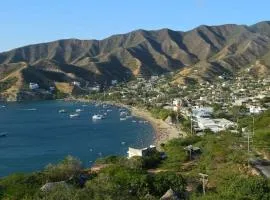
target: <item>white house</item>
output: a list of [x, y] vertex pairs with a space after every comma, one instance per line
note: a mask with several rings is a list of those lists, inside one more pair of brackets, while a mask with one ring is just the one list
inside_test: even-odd
[[249, 98], [239, 98], [241, 99], [236, 99], [233, 103], [234, 106], [240, 106], [244, 103], [248, 102]]
[[182, 104], [182, 100], [179, 98], [177, 98], [173, 100], [173, 111], [179, 111], [180, 108]]
[[263, 112], [264, 109], [259, 106], [250, 106], [249, 108], [249, 112], [253, 114], [258, 114], [262, 112]]
[[100, 86], [98, 85], [96, 86], [91, 87], [87, 88], [91, 91], [94, 91], [99, 92], [100, 90]]
[[111, 80], [111, 85], [116, 85], [118, 82], [118, 80]]
[[218, 119], [202, 118], [198, 117], [200, 118], [197, 118], [197, 122], [198, 126], [201, 130], [209, 129], [214, 132], [216, 133], [217, 132], [226, 130], [226, 129], [234, 126], [235, 124], [232, 122], [226, 119], [222, 118], [223, 119]]
[[154, 81], [158, 80], [159, 77], [155, 75], [152, 75], [150, 79], [152, 81]]
[[192, 115], [198, 118], [201, 117], [210, 117], [213, 112], [213, 108], [211, 107], [200, 107], [196, 106], [192, 108]]
[[29, 83], [29, 89], [34, 90], [39, 88], [39, 85], [36, 83]]
[[153, 145], [149, 145], [151, 146], [141, 149], [137, 149], [129, 147], [127, 154], [128, 152], [128, 158], [133, 158], [131, 157], [137, 156], [142, 157], [147, 155], [152, 152], [156, 151], [156, 147]]
[[198, 99], [201, 101], [207, 101], [207, 97], [203, 96], [202, 96]]
[[56, 89], [54, 88], [56, 87], [53, 86], [49, 87], [50, 92], [51, 91], [54, 91]]
[[77, 86], [81, 87], [79, 86], [81, 85], [80, 82], [76, 81], [74, 81], [73, 80], [72, 85]]

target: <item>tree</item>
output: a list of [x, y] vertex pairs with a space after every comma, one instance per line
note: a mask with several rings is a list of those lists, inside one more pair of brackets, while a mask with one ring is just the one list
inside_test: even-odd
[[181, 175], [177, 174], [174, 172], [161, 172], [157, 174], [156, 174], [153, 179], [153, 187], [154, 193], [160, 195], [160, 196], [164, 194], [167, 190], [171, 188], [181, 196], [183, 196], [185, 190], [186, 184], [185, 180], [184, 179]]

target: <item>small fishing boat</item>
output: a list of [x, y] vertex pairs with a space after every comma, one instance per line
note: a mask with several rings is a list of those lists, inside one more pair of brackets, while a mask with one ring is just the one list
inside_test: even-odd
[[70, 114], [69, 116], [70, 118], [74, 118], [79, 117], [79, 114], [77, 113], [73, 113], [75, 114]]
[[121, 119], [120, 117], [120, 121], [123, 121], [127, 119], [126, 117], [122, 117]]
[[122, 108], [119, 108], [119, 112], [125, 112], [126, 110]]
[[103, 115], [97, 114], [92, 116], [92, 120], [100, 120], [104, 118]]
[[121, 111], [120, 114], [120, 116], [124, 116], [128, 114], [127, 113], [126, 111]]
[[57, 112], [59, 113], [66, 113], [66, 110], [62, 109]]
[[78, 112], [82, 112], [82, 109], [76, 109], [75, 112], [80, 113]]
[[36, 111], [38, 109], [34, 108], [31, 108], [27, 109], [22, 109], [25, 111]]

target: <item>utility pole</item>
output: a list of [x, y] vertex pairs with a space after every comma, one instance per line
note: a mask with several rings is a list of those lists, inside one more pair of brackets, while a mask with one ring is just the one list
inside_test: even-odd
[[191, 136], [193, 133], [193, 125], [192, 122], [193, 124], [192, 120], [192, 116], [193, 112], [192, 114], [192, 109], [191, 107], [191, 112], [190, 116], [191, 126], [190, 128], [191, 132]]
[[201, 176], [200, 181], [202, 181], [203, 191], [204, 196], [206, 192], [207, 191], [205, 191], [208, 180], [208, 175], [207, 174], [199, 173], [200, 178]]
[[250, 151], [250, 132], [248, 132], [248, 155]]
[[251, 138], [252, 140], [252, 136], [249, 134], [251, 134], [249, 130], [247, 133], [247, 144], [248, 142], [247, 146], [248, 144], [247, 149], [248, 153], [247, 151], [248, 155], [248, 166], [250, 166], [250, 143], [252, 142]]
[[253, 116], [253, 137], [255, 134], [255, 127], [254, 129], [255, 122], [254, 113]]

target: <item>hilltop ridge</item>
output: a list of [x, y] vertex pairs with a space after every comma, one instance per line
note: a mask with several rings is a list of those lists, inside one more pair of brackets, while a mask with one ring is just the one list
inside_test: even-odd
[[30, 82], [37, 82], [42, 88], [47, 89], [51, 86], [55, 86], [55, 83], [63, 83], [68, 84], [74, 81], [80, 81], [82, 85], [95, 84], [108, 84], [112, 80], [124, 81], [137, 76], [148, 76], [170, 72], [179, 71], [175, 77], [175, 82], [185, 84], [186, 80], [203, 81], [214, 81], [216, 77], [225, 74], [231, 76], [244, 69], [250, 68], [249, 72], [254, 74], [254, 76], [262, 76], [269, 75], [270, 56], [270, 21], [265, 21], [249, 26], [243, 25], [229, 24], [217, 26], [212, 26], [202, 25], [196, 28], [186, 32], [176, 31], [168, 29], [162, 29], [154, 31], [138, 30], [124, 34], [114, 35], [102, 40], [88, 40], [68, 39], [26, 46], [14, 49], [6, 52], [0, 53], [0, 85], [8, 77], [16, 77], [17, 81], [11, 84], [0, 91], [3, 98], [8, 98], [12, 95], [16, 100], [17, 96], [8, 91], [12, 86], [16, 95]]

